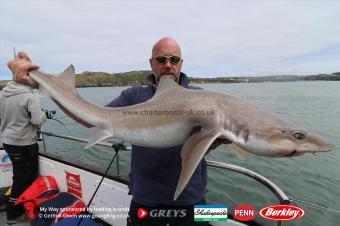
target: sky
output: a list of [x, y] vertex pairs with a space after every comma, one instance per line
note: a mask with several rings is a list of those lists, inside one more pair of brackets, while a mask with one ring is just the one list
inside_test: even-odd
[[18, 51], [25, 51], [44, 72], [59, 73], [72, 63], [75, 67], [78, 74], [84, 71], [98, 71], [114, 73], [138, 70], [149, 70], [149, 60], [153, 44], [163, 37], [172, 37], [180, 44], [184, 61], [182, 71], [192, 77], [247, 76], [270, 75], [301, 75], [340, 72], [340, 1], [299, 0], [295, 1], [264, 0], [260, 1], [232, 0], [228, 1], [198, 0], [177, 1], [135, 0], [113, 1], [105, 0], [52, 0], [48, 1], [38, 0], [0, 0], [0, 80], [11, 79], [11, 73], [7, 67], [7, 62], [13, 58], [13, 46]]

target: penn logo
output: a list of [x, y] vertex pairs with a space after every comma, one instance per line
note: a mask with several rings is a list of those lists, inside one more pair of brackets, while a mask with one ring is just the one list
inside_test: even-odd
[[276, 205], [272, 206], [269, 206], [262, 209], [259, 212], [261, 216], [267, 219], [281, 221], [296, 220], [302, 217], [305, 213], [306, 212], [302, 209], [298, 207], [290, 205]]
[[241, 205], [243, 206], [238, 206], [234, 208], [233, 214], [235, 219], [242, 221], [249, 221], [255, 218], [255, 208], [251, 206], [245, 205]]
[[137, 215], [139, 219], [140, 218], [144, 218], [148, 216], [148, 212], [144, 209], [143, 208], [139, 208], [138, 211]]

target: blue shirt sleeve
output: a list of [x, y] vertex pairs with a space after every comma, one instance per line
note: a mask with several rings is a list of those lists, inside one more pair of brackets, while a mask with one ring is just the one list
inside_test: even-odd
[[127, 89], [121, 92], [120, 96], [119, 96], [106, 105], [106, 107], [122, 107], [129, 106], [144, 102], [151, 98], [154, 95], [152, 90], [152, 86], [150, 85], [148, 86], [134, 86]]
[[111, 101], [111, 102], [104, 106], [109, 107], [123, 107], [131, 105], [130, 100], [130, 94], [129, 96], [130, 90], [132, 88], [128, 88], [130, 89], [123, 90], [119, 96]]

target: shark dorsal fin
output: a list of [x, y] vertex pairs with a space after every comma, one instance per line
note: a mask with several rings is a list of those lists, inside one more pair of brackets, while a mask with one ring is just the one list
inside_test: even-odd
[[59, 80], [62, 80], [63, 82], [68, 84], [69, 86], [74, 87], [75, 87], [75, 70], [73, 65], [71, 65], [67, 67], [61, 74], [57, 75]]
[[169, 89], [172, 88], [180, 87], [173, 79], [168, 76], [161, 76], [156, 92], [154, 96], [157, 96]]
[[78, 94], [75, 88], [75, 70], [73, 65], [70, 65], [61, 73], [55, 76], [52, 76], [51, 79], [56, 81], [61, 84], [64, 88], [65, 89], [71, 90], [75, 95], [79, 95]]

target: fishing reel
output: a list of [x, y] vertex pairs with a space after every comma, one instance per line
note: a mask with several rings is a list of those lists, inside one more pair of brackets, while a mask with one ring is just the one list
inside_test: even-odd
[[[55, 110], [41, 109], [45, 114], [47, 119], [56, 121], [64, 126], [65, 126], [65, 124], [59, 120], [55, 118], [55, 115], [57, 111]], [[43, 139], [41, 126], [38, 126], [37, 130], [38, 140], [38, 141], [42, 141]]]
[[42, 109], [45, 113], [47, 119], [54, 119], [54, 115], [56, 114], [56, 110], [52, 110]]
[[55, 119], [55, 115], [57, 111], [55, 110], [42, 109], [42, 110], [45, 114], [47, 119], [56, 121], [62, 125], [65, 126], [65, 124], [61, 121], [56, 118]]

